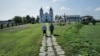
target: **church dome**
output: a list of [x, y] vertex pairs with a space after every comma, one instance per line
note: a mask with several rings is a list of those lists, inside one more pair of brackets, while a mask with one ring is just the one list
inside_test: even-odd
[[45, 14], [46, 15], [48, 15], [47, 11]]

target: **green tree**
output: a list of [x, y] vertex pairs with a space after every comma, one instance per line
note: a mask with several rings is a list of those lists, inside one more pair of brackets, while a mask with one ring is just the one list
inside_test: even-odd
[[27, 21], [26, 17], [22, 17], [24, 18], [22, 19], [24, 24], [28, 23], [27, 22]]
[[23, 23], [22, 18], [21, 16], [15, 16], [13, 19], [15, 23]]
[[35, 22], [35, 17], [32, 17], [31, 19], [31, 23], [34, 24]]
[[55, 17], [55, 20], [58, 20], [59, 16], [57, 14]]
[[39, 22], [39, 16], [37, 16], [36, 21], [38, 24]]
[[31, 18], [28, 14], [26, 17], [26, 19], [27, 23], [31, 23]]

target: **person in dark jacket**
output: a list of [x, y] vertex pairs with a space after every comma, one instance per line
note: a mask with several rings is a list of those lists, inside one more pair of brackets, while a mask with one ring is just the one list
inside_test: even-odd
[[52, 23], [49, 27], [51, 35], [53, 35], [54, 27], [54, 25]]

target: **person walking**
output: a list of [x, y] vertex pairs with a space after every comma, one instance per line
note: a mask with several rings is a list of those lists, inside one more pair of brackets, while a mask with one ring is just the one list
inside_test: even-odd
[[52, 23], [49, 27], [51, 35], [53, 35], [54, 27], [54, 25]]
[[43, 35], [47, 36], [46, 35], [46, 32], [47, 28], [45, 24], [42, 26]]

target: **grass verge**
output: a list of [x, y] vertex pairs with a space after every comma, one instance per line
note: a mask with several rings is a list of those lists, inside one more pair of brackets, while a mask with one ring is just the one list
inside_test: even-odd
[[[80, 24], [75, 24], [73, 25], [62, 26], [58, 26], [54, 27], [57, 29], [55, 29], [55, 33], [59, 35], [58, 37], [57, 35], [57, 40], [62, 47], [66, 53], [64, 54], [67, 56], [99, 56], [99, 50], [96, 49], [99, 49], [100, 46], [98, 45], [100, 45], [99, 40], [100, 40], [99, 37], [100, 36], [99, 33], [100, 27], [99, 29], [100, 25], [98, 24], [94, 26], [92, 25], [88, 25], [84, 26]], [[97, 36], [92, 36], [92, 34], [95, 34]], [[92, 30], [95, 29], [97, 30]], [[88, 32], [87, 30], [88, 28]], [[95, 43], [97, 44], [94, 44]]]
[[41, 25], [42, 24], [37, 24], [31, 25], [33, 24], [31, 24], [25, 25], [28, 27], [22, 27], [24, 26], [11, 28], [8, 29], [0, 30], [0, 56], [38, 56], [40, 46], [42, 38]]

